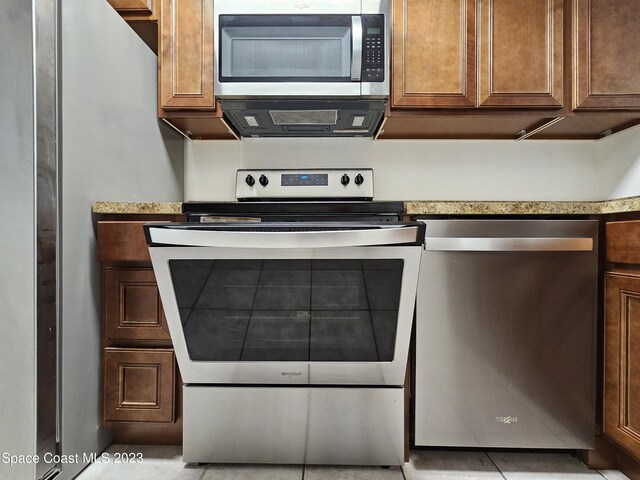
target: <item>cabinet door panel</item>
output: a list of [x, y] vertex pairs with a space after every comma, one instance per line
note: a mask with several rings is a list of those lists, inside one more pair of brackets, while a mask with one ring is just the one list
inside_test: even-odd
[[518, 107], [562, 107], [563, 71], [563, 0], [480, 0], [479, 15], [479, 106]]
[[640, 277], [634, 276], [607, 274], [605, 278], [605, 361], [604, 402], [604, 433], [635, 455], [640, 456], [640, 383]]
[[163, 0], [160, 37], [159, 78], [160, 105], [162, 109], [188, 109], [215, 110], [215, 103], [213, 89], [214, 62], [213, 53], [213, 0]]
[[173, 422], [175, 418], [175, 363], [173, 350], [165, 349], [142, 349], [106, 348], [104, 354], [104, 401], [103, 405], [105, 422]]
[[105, 285], [104, 298], [106, 341], [120, 340], [170, 340], [168, 329], [154, 275], [152, 268], [116, 268], [106, 267], [104, 279]]
[[574, 14], [574, 40], [575, 44], [574, 71], [575, 82], [574, 109], [640, 109], [640, 62], [637, 55], [640, 50], [640, 0], [611, 1], [607, 0], [575, 0]]
[[475, 0], [395, 0], [393, 10], [393, 107], [475, 107]]

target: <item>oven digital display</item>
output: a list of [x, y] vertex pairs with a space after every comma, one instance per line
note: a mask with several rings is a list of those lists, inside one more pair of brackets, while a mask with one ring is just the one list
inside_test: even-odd
[[328, 174], [309, 174], [302, 173], [298, 174], [281, 174], [281, 186], [328, 186]]

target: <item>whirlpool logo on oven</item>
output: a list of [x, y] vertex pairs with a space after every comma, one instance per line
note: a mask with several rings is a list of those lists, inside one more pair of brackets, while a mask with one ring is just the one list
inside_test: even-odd
[[282, 374], [280, 375], [290, 377], [301, 376], [302, 374], [302, 372], [301, 371], [295, 372], [297, 371], [284, 371], [280, 373]]
[[518, 417], [516, 416], [497, 416], [496, 418], [496, 422], [506, 424], [518, 423]]

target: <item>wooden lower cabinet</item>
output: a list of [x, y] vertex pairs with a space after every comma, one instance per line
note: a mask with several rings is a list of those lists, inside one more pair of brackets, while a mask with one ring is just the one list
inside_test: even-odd
[[174, 353], [172, 349], [105, 348], [104, 353], [104, 422], [134, 421], [143, 422], [175, 422], [176, 395], [175, 380], [176, 374]]
[[104, 271], [104, 295], [105, 337], [107, 341], [128, 340], [170, 340], [168, 329], [161, 302], [159, 293], [152, 268], [138, 268], [106, 267]]
[[99, 221], [97, 227], [97, 257], [102, 263], [102, 313], [103, 383], [102, 414], [104, 424], [110, 427], [116, 443], [137, 444], [180, 444], [182, 440], [181, 397], [181, 381], [155, 277], [150, 260], [142, 226], [150, 221], [162, 221], [166, 219], [149, 216], [143, 220], [136, 219]]
[[604, 386], [604, 434], [640, 459], [640, 275], [608, 273], [605, 276], [605, 336], [604, 367], [605, 371]]

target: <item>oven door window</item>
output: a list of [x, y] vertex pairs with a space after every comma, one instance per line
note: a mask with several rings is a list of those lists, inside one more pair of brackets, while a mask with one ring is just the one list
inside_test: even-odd
[[351, 17], [344, 15], [239, 15], [235, 16], [221, 15], [220, 20], [220, 62], [219, 69], [220, 81], [230, 82], [237, 81], [351, 81]]
[[368, 259], [364, 260], [337, 259], [329, 260], [170, 260], [169, 265], [188, 351], [192, 361], [230, 361], [389, 362], [393, 360], [404, 261], [400, 259]]

